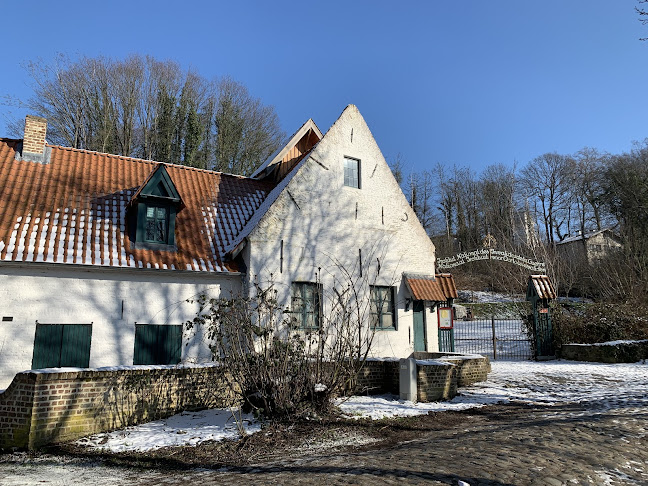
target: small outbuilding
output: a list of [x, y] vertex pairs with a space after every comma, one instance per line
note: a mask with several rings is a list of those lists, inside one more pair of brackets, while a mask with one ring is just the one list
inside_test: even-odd
[[535, 353], [536, 359], [548, 358], [554, 356], [553, 338], [550, 311], [550, 301], [557, 297], [555, 290], [548, 276], [546, 275], [530, 275], [528, 282], [526, 296], [526, 300], [531, 302], [533, 310], [534, 337]]

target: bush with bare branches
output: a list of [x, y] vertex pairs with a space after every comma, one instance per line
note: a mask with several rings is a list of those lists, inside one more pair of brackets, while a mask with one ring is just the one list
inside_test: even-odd
[[211, 299], [201, 296], [197, 299], [201, 310], [195, 318], [185, 325], [192, 331], [203, 326], [215, 360], [225, 368], [230, 387], [241, 396], [244, 409], [271, 420], [290, 420], [319, 415], [329, 410], [334, 396], [354, 383], [370, 349], [375, 331], [370, 322], [370, 308], [371, 304], [366, 297], [369, 283], [365, 280], [349, 281], [323, 292], [317, 317], [317, 325], [310, 329], [300, 329], [290, 309], [283, 308], [277, 300], [277, 292], [273, 283], [264, 288], [255, 283], [251, 296]]

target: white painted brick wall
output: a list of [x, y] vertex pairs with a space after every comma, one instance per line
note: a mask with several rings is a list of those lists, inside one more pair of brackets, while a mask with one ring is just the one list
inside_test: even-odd
[[[369, 129], [356, 107], [351, 105], [343, 113], [313, 151], [308, 160], [248, 238], [250, 247], [246, 253], [249, 263], [249, 275], [265, 286], [271, 281], [278, 290], [280, 301], [289, 305], [290, 282], [295, 281], [321, 281], [325, 292], [344, 280], [342, 267], [358, 277], [358, 249], [362, 250], [364, 275], [368, 270], [370, 283], [397, 286], [397, 331], [378, 331], [371, 351], [374, 356], [406, 356], [413, 351], [413, 318], [412, 305], [405, 311], [405, 299], [410, 297], [402, 277], [403, 271], [434, 275], [434, 247], [405, 199]], [[343, 186], [343, 164], [345, 156], [360, 159], [361, 189]], [[426, 307], [426, 338], [428, 351], [438, 351], [437, 316]], [[281, 239], [284, 243], [283, 272], [280, 259]], [[377, 276], [378, 257], [382, 268]]]
[[[133, 365], [135, 323], [152, 324], [182, 324], [197, 315], [197, 305], [185, 302], [205, 291], [212, 297], [225, 296], [240, 292], [241, 276], [202, 275], [195, 272], [166, 272], [142, 270], [82, 268], [54, 264], [50, 265], [0, 265], [0, 312], [2, 317], [13, 317], [13, 322], [0, 322], [0, 389], [7, 387], [16, 373], [31, 368], [36, 322], [54, 324], [72, 324], [93, 323], [91, 340], [90, 367]], [[183, 362], [210, 361], [209, 350], [200, 337], [185, 334], [182, 353]], [[124, 312], [122, 317], [122, 299], [124, 303]]]

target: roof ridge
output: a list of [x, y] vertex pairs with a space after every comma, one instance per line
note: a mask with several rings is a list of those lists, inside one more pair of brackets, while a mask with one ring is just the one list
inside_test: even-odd
[[[102, 152], [64, 146], [51, 144], [45, 144], [52, 148], [83, 153], [100, 155], [110, 157], [137, 162], [142, 162], [150, 164], [162, 164], [169, 167], [179, 168], [180, 169], [228, 176], [243, 179], [257, 180], [247, 176], [208, 169], [201, 168], [185, 165], [140, 158]], [[3, 140], [18, 141], [22, 141], [22, 139], [0, 139]]]

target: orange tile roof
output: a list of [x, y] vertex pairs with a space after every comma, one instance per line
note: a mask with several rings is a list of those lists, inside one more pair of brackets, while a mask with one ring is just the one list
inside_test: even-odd
[[445, 297], [454, 299], [458, 298], [457, 288], [452, 274], [448, 273], [443, 273], [441, 274], [436, 274], [435, 277]]
[[164, 164], [182, 199], [185, 206], [176, 216], [176, 252], [133, 248], [126, 228], [126, 205], [159, 163], [151, 161], [48, 145], [51, 150], [50, 162], [46, 164], [15, 160], [15, 150], [20, 140], [0, 139], [0, 261], [41, 262], [215, 272], [220, 271], [239, 271], [234, 263], [225, 261], [224, 255], [262, 204], [274, 186], [268, 182], [182, 166]]
[[406, 283], [414, 300], [422, 300], [438, 302], [444, 302], [451, 298], [457, 298], [457, 292], [454, 280], [451, 274], [437, 274], [436, 278], [421, 276], [405, 275]]
[[556, 299], [557, 296], [552, 284], [547, 275], [531, 275], [529, 278], [529, 283], [528, 287], [527, 296], [529, 296], [529, 291], [531, 287], [533, 287], [537, 296], [542, 299]]

